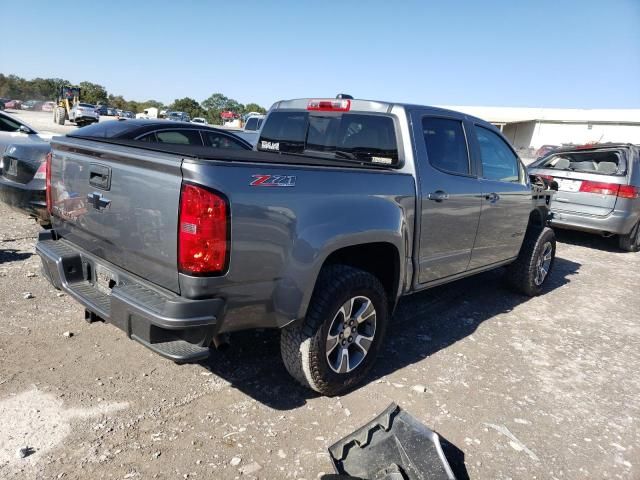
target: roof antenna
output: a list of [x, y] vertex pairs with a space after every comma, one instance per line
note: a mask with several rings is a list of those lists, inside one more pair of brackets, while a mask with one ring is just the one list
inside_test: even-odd
[[350, 95], [342, 93], [338, 93], [340, 94], [336, 95], [336, 99], [350, 99], [350, 100], [354, 99], [354, 97]]

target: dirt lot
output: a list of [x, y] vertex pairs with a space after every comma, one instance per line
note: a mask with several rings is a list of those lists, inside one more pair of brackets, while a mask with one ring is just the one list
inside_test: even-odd
[[[0, 479], [63, 479], [302, 478], [309, 480], [332, 470], [325, 448], [395, 401], [439, 433], [461, 452], [451, 460], [460, 478], [486, 479], [529, 478], [570, 479], [603, 478], [640, 478], [640, 295], [640, 254], [618, 253], [614, 241], [573, 233], [562, 233], [555, 272], [545, 295], [531, 300], [508, 292], [498, 271], [413, 296], [402, 302], [390, 328], [387, 346], [368, 384], [341, 398], [320, 398], [293, 384], [280, 362], [277, 332], [249, 333], [235, 336], [231, 347], [202, 364], [178, 366], [146, 350], [109, 324], [83, 322], [83, 310], [75, 301], [53, 290], [40, 274], [34, 243], [38, 228], [29, 220], [0, 206]], [[17, 450], [30, 447], [27, 458], [19, 458]], [[415, 385], [426, 385], [426, 393], [413, 391]]]
[[73, 124], [67, 121], [64, 126], [53, 123], [53, 113], [51, 112], [15, 110], [10, 109], [5, 112], [27, 123], [39, 132], [48, 132], [58, 134], [66, 134], [78, 128]]

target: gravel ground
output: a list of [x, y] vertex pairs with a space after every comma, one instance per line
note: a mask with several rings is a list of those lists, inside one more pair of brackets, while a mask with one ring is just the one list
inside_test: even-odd
[[[563, 232], [560, 237], [556, 267], [545, 295], [530, 300], [505, 290], [499, 270], [409, 297], [402, 302], [394, 318], [386, 348], [367, 384], [342, 398], [321, 398], [297, 386], [287, 375], [279, 357], [277, 332], [236, 334], [229, 349], [215, 352], [206, 363], [178, 366], [148, 351], [111, 325], [83, 322], [83, 309], [70, 298], [52, 289], [40, 273], [34, 246], [38, 228], [31, 220], [0, 206], [0, 479], [72, 479], [295, 478], [314, 479], [331, 469], [326, 447], [361, 425], [395, 401], [451, 443], [449, 453], [459, 478], [488, 479], [528, 478], [533, 479], [640, 478], [640, 351], [640, 305], [639, 288], [640, 255], [617, 252], [614, 240]], [[427, 387], [422, 394], [412, 389], [418, 384]]]
[[[76, 126], [67, 121], [64, 126], [59, 125], [53, 122], [53, 113], [51, 112], [15, 110], [6, 110], [7, 113], [25, 122], [34, 128], [37, 132], [46, 132], [58, 134], [66, 134], [76, 129]], [[105, 118], [113, 119], [113, 117], [107, 117]]]

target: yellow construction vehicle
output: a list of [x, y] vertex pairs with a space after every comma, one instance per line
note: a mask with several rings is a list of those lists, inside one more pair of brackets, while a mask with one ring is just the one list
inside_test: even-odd
[[61, 125], [65, 124], [66, 119], [80, 127], [96, 122], [100, 119], [93, 105], [80, 103], [80, 95], [81, 91], [80, 87], [66, 86], [61, 86], [57, 101], [57, 105], [54, 109], [54, 123]]

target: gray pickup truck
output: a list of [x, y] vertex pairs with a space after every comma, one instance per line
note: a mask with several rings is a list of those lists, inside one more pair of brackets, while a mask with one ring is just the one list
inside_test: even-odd
[[132, 339], [177, 362], [200, 361], [229, 332], [255, 328], [281, 328], [282, 358], [289, 373], [304, 385], [326, 395], [337, 395], [362, 381], [375, 361], [387, 329], [394, 330], [393, 313], [399, 297], [504, 265], [511, 285], [526, 295], [539, 295], [554, 265], [555, 237], [547, 222], [550, 193], [532, 184], [521, 161], [497, 129], [484, 121], [460, 113], [422, 106], [340, 98], [279, 101], [270, 109], [254, 151], [217, 149], [176, 143], [159, 144], [116, 138], [127, 122], [107, 122], [53, 140], [47, 173], [47, 200], [54, 228], [41, 234], [36, 248], [49, 281], [85, 305], [87, 321], [103, 320], [120, 327]]

